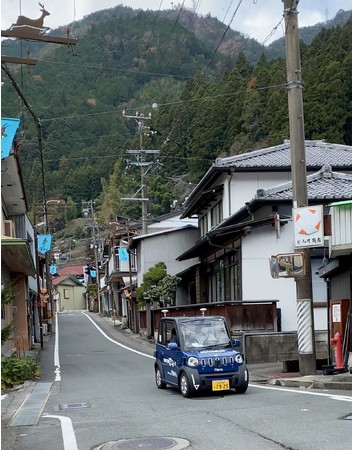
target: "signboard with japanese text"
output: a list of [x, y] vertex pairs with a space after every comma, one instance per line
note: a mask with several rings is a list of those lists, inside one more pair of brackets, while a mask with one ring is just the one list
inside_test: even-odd
[[295, 248], [322, 247], [324, 246], [324, 226], [323, 208], [322, 204], [317, 206], [313, 206], [297, 208], [293, 209], [295, 244]]

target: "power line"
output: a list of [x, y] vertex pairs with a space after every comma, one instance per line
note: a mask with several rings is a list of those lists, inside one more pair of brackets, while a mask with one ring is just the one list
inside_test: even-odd
[[[183, 0], [181, 7], [180, 6], [179, 11], [176, 19], [173, 26], [172, 30], [170, 34], [169, 40], [166, 46], [166, 49], [169, 48], [169, 47], [171, 40], [173, 34], [180, 17], [182, 10], [184, 6], [185, 0]], [[165, 53], [164, 51], [163, 53]]]
[[163, 0], [160, 1], [160, 2], [158, 11], [152, 28], [150, 36], [148, 42], [146, 46], [146, 48], [145, 52], [147, 52], [149, 48], [149, 45], [153, 36], [155, 27], [157, 23], [161, 9], [163, 2]]
[[215, 47], [217, 41], [219, 36], [220, 32], [221, 29], [224, 24], [224, 20], [225, 21], [231, 7], [233, 2], [233, 0], [231, 0], [226, 12], [221, 22], [219, 27], [215, 38], [214, 38], [212, 46]]
[[213, 59], [224, 39], [234, 19], [243, 0], [239, 0], [239, 2], [236, 8], [230, 21], [227, 26], [219, 43], [215, 49], [212, 56], [209, 60], [205, 70], [204, 71], [202, 75], [204, 76], [205, 73], [209, 67]]
[[[229, 93], [218, 94], [214, 96], [205, 96], [201, 98], [195, 99], [192, 98], [187, 100], [179, 100], [168, 102], [158, 104], [158, 108], [180, 104], [183, 104], [195, 102], [203, 102], [207, 100], [212, 100], [217, 98], [231, 96], [243, 92], [247, 92], [247, 88], [243, 88]], [[100, 115], [111, 114], [111, 110], [102, 112], [84, 114], [78, 115], [74, 115], [43, 119], [40, 120], [43, 122], [52, 122], [58, 120], [78, 119], [82, 117], [92, 117]], [[279, 84], [255, 87], [251, 89], [251, 91], [262, 90], [277, 88], [285, 88], [285, 82]], [[119, 110], [113, 111], [116, 115], [123, 112], [128, 110], [120, 109]], [[145, 107], [141, 106], [134, 109], [142, 109]]]
[[282, 18], [278, 23], [276, 26], [275, 25], [269, 34], [268, 34], [261, 44], [262, 45], [264, 46], [269, 39], [274, 35], [277, 30], [277, 28], [281, 25], [284, 20], [284, 17], [282, 17]]
[[201, 4], [201, 0], [199, 0], [195, 8], [194, 7], [194, 11], [188, 26], [184, 35], [183, 42], [184, 43], [193, 23], [194, 19], [197, 15], [197, 11], [199, 8]]

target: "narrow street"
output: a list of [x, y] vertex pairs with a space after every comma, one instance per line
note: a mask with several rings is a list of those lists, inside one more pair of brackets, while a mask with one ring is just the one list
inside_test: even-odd
[[[105, 330], [93, 320], [96, 315], [84, 312], [67, 312], [58, 314], [56, 332], [45, 344], [45, 348], [41, 351], [42, 377], [37, 386], [36, 399], [44, 398], [42, 411], [39, 405], [37, 422], [31, 425], [19, 425], [19, 420], [28, 420], [29, 416], [20, 411], [2, 431], [3, 448], [10, 450], [50, 449], [55, 450], [120, 449], [180, 449], [188, 447], [201, 450], [224, 449], [277, 449], [281, 448], [304, 449], [345, 449], [349, 439], [352, 407], [352, 392], [284, 388], [252, 382], [246, 394], [241, 395], [233, 393], [203, 395], [185, 400], [176, 389], [158, 390], [155, 385], [153, 366], [153, 345], [137, 337], [129, 337], [112, 327]], [[43, 393], [49, 384], [51, 389], [48, 398]], [[34, 401], [30, 410], [32, 415], [36, 406]]]

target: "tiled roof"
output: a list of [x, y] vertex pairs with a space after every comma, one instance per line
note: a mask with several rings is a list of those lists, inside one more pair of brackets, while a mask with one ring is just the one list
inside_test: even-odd
[[66, 280], [70, 280], [74, 282], [75, 284], [80, 285], [84, 285], [78, 280], [73, 276], [65, 275], [64, 276], [54, 277], [52, 278], [52, 282], [53, 286], [55, 286], [59, 285], [65, 281]]
[[[231, 170], [238, 171], [251, 171], [256, 172], [273, 171], [291, 171], [291, 145], [289, 140], [285, 140], [283, 144], [263, 149], [251, 151], [246, 153], [230, 157], [222, 158], [217, 158], [214, 163], [209, 169], [185, 201], [184, 204], [185, 211], [181, 217], [183, 219], [192, 215], [201, 195], [203, 191], [212, 187], [217, 181], [222, 172]], [[319, 170], [325, 165], [331, 165], [334, 171], [348, 172], [352, 172], [352, 146], [327, 143], [321, 140], [320, 141], [306, 140], [305, 145], [306, 164], [308, 174]]]
[[[322, 200], [327, 199], [330, 201], [334, 199], [340, 200], [352, 198], [352, 175], [332, 171], [331, 166], [324, 166], [321, 170], [311, 175], [307, 175], [307, 192], [309, 200]], [[292, 200], [292, 181], [266, 190], [262, 189], [258, 190], [255, 199], [272, 200]]]
[[58, 275], [61, 276], [78, 276], [76, 275], [80, 276], [84, 274], [84, 266], [82, 265], [69, 265], [62, 267], [58, 268]]
[[66, 275], [64, 276], [54, 277], [52, 278], [52, 282], [53, 286], [57, 286], [58, 285], [69, 277], [70, 276]]
[[[214, 166], [218, 167], [249, 168], [267, 169], [282, 168], [287, 168], [291, 166], [291, 148], [290, 141], [286, 140], [283, 144], [230, 157], [216, 159]], [[307, 140], [305, 142], [306, 164], [307, 168], [318, 169], [325, 165], [330, 165], [335, 169], [347, 168], [352, 171], [352, 146], [327, 143], [323, 141], [313, 141]]]

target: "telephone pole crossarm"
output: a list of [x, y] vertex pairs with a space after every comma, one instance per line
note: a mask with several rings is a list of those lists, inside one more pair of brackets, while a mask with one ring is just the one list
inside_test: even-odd
[[[137, 159], [137, 162], [128, 161], [128, 165], [134, 165], [140, 167], [141, 183], [140, 189], [137, 192], [141, 191], [141, 197], [123, 198], [120, 200], [138, 200], [142, 202], [142, 233], [147, 235], [147, 208], [149, 200], [147, 194], [146, 175], [153, 163], [145, 160], [146, 155], [158, 154], [160, 150], [146, 150], [144, 141], [145, 135], [148, 135], [148, 130], [146, 133], [145, 129], [150, 130], [150, 128], [144, 126], [144, 120], [151, 120], [151, 114], [144, 116], [144, 114], [138, 112], [134, 115], [126, 115], [124, 109], [123, 113], [123, 117], [128, 118], [135, 119], [138, 123], [138, 129], [140, 137], [140, 149], [136, 150], [126, 150], [126, 154], [135, 155]], [[144, 170], [145, 166], [149, 169]]]

